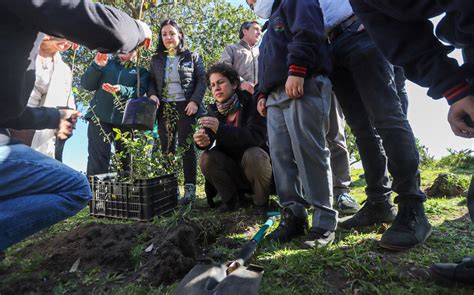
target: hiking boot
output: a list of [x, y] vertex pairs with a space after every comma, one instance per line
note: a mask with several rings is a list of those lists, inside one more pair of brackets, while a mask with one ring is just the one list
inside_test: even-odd
[[402, 251], [413, 247], [424, 242], [431, 233], [431, 226], [424, 212], [424, 207], [422, 202], [404, 202], [399, 204], [399, 211], [391, 227], [386, 230], [382, 236], [379, 245], [383, 248], [396, 251]]
[[196, 198], [196, 185], [194, 184], [185, 184], [184, 189], [185, 192], [183, 198], [182, 197], [179, 201], [179, 205], [183, 206], [188, 204], [194, 202]]
[[431, 277], [436, 281], [444, 285], [455, 286], [459, 283], [464, 284], [469, 284], [474, 285], [474, 257], [465, 256], [461, 262], [455, 263], [434, 263], [430, 268]]
[[363, 204], [362, 208], [354, 215], [346, 217], [340, 218], [339, 223], [340, 227], [347, 229], [369, 226], [376, 224], [386, 223], [390, 223], [394, 221], [397, 214], [397, 209], [390, 199], [380, 201], [374, 201], [366, 200]]
[[338, 194], [335, 198], [335, 209], [340, 212], [338, 213], [345, 214], [355, 214], [360, 208], [359, 204], [357, 202], [350, 194], [346, 193]]
[[281, 216], [281, 220], [277, 228], [267, 236], [269, 240], [280, 242], [282, 243], [287, 242], [294, 238], [298, 236], [304, 235], [308, 227], [308, 215], [306, 210], [303, 206], [295, 205], [291, 205], [282, 209]]
[[303, 243], [306, 247], [311, 248], [322, 248], [328, 246], [333, 242], [335, 238], [335, 234], [334, 231], [326, 230], [327, 229], [318, 228], [312, 227], [314, 228], [311, 228], [308, 234], [305, 238]]

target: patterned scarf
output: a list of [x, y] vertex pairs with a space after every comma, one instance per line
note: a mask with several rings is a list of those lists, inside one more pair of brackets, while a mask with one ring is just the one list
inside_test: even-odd
[[216, 102], [216, 107], [217, 105], [218, 112], [224, 116], [226, 116], [229, 114], [235, 113], [237, 111], [241, 108], [241, 106], [240, 102], [236, 93], [233, 94], [228, 100], [222, 103], [218, 102]]

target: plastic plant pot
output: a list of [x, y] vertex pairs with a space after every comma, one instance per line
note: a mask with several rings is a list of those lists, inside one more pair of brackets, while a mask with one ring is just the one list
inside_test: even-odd
[[156, 114], [157, 108], [155, 102], [147, 97], [139, 97], [133, 98], [127, 101], [122, 122], [122, 125], [127, 128], [139, 130], [153, 130], [154, 124], [156, 118]]

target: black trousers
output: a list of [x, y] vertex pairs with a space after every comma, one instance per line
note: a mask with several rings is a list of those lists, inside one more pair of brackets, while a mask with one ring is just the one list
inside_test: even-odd
[[[130, 161], [130, 156], [125, 150], [121, 142], [114, 140], [115, 135], [112, 128], [119, 128], [122, 132], [126, 131], [121, 126], [115, 125], [109, 123], [101, 122], [99, 126], [92, 122], [89, 122], [88, 129], [88, 152], [87, 175], [95, 175], [109, 172], [109, 168], [111, 156], [111, 143], [113, 143], [117, 153], [123, 152], [124, 156], [121, 160], [121, 165], [124, 171], [129, 171]], [[109, 138], [104, 138], [104, 133]], [[101, 126], [103, 131], [101, 133]]]
[[56, 138], [55, 147], [55, 159], [61, 162], [63, 162], [63, 153], [66, 140], [62, 140], [58, 138]]
[[[178, 119], [172, 131], [172, 134], [168, 134], [168, 130], [166, 128], [166, 122], [164, 114], [164, 110], [167, 103], [165, 102], [160, 105], [157, 116], [159, 137], [162, 153], [167, 154], [176, 152], [176, 138], [179, 147], [189, 146], [184, 153], [183, 158], [183, 167], [185, 184], [196, 184], [196, 172], [197, 168], [196, 159], [196, 154], [194, 144], [192, 140], [193, 130], [193, 126], [196, 122], [195, 115], [191, 116], [187, 116], [184, 110], [189, 101], [175, 102], [175, 109], [178, 114]], [[190, 141], [190, 144], [187, 143], [189, 137]]]

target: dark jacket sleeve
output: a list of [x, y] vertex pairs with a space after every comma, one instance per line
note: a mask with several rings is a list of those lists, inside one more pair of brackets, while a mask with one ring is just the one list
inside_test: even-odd
[[[236, 150], [245, 150], [251, 147], [260, 147], [265, 143], [266, 135], [266, 128], [265, 119], [258, 114], [255, 100], [249, 97], [245, 106], [245, 111], [248, 112], [246, 127], [236, 127], [224, 125], [220, 125], [217, 131], [216, 138], [219, 144], [223, 149]], [[244, 111], [243, 107], [242, 111]]]
[[194, 65], [194, 70], [193, 74], [195, 81], [195, 89], [193, 95], [191, 96], [190, 100], [195, 102], [198, 106], [201, 105], [206, 89], [206, 74], [204, 64], [201, 57], [196, 53], [192, 53], [192, 57]]
[[154, 59], [156, 58], [152, 57], [150, 65], [149, 79], [147, 95], [149, 96], [154, 95], [158, 97], [161, 101], [161, 98], [156, 88], [156, 71]]
[[102, 67], [98, 66], [95, 62], [92, 62], [92, 63], [87, 69], [81, 78], [81, 86], [85, 89], [89, 91], [94, 91], [100, 88], [100, 83], [104, 69], [106, 67]]
[[305, 76], [308, 68], [319, 63], [318, 57], [319, 57], [320, 48], [325, 42], [323, 17], [321, 10], [317, 1], [311, 0], [305, 1], [289, 0], [284, 2], [283, 7], [286, 14], [290, 32], [293, 36], [292, 40], [288, 45], [288, 49], [287, 64], [289, 68], [289, 75]]
[[[423, 87], [429, 87], [428, 95], [435, 99], [445, 96], [451, 105], [473, 91], [467, 82], [468, 74], [458, 64], [456, 60], [447, 56], [453, 49], [451, 46], [445, 46], [433, 35], [433, 26], [426, 16], [426, 4], [422, 7], [419, 1], [403, 1], [404, 11], [412, 12], [411, 17], [401, 20], [402, 16], [393, 12], [399, 3], [391, 2], [385, 3], [385, 7], [374, 7], [365, 0], [350, 0], [355, 12], [361, 19], [371, 37], [381, 51], [391, 63], [403, 67], [407, 78]], [[470, 3], [471, 12], [474, 8], [474, 2], [470, 0], [452, 1]]]
[[103, 52], [130, 52], [143, 42], [145, 37], [144, 33], [140, 26], [136, 21], [126, 14], [114, 8], [87, 0], [71, 0], [67, 1], [47, 0], [16, 0], [14, 1], [3, 1], [2, 5], [26, 23], [33, 25], [40, 31], [51, 35], [63, 37], [74, 42], [84, 45], [91, 49], [97, 49]]
[[60, 119], [60, 114], [58, 110], [54, 108], [42, 107], [26, 107], [23, 111], [18, 117], [1, 122], [1, 127], [6, 128], [19, 129], [17, 130], [30, 129], [38, 130], [45, 129], [55, 129], [59, 127]]

